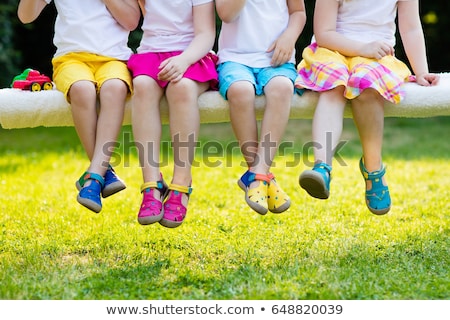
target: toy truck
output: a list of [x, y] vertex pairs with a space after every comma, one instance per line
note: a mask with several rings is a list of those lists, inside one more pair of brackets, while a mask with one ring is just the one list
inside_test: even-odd
[[47, 76], [42, 74], [38, 71], [30, 68], [24, 70], [21, 74], [15, 76], [10, 87], [30, 91], [53, 90], [53, 85], [52, 80]]

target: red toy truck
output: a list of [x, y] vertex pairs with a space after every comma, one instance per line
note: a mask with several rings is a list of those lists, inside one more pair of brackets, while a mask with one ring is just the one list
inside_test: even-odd
[[42, 74], [39, 71], [29, 68], [25, 70], [21, 73], [22, 74], [15, 76], [11, 85], [12, 88], [16, 88], [24, 90], [34, 91], [49, 90], [53, 89], [53, 85], [52, 81], [49, 77]]

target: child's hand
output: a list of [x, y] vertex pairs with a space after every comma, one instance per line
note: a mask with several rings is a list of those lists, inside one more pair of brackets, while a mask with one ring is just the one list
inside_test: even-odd
[[279, 38], [272, 43], [272, 45], [268, 48], [267, 52], [273, 52], [272, 58], [271, 61], [271, 66], [276, 67], [284, 64], [290, 60], [295, 47], [292, 44], [292, 42], [282, 36], [279, 37]]
[[374, 58], [378, 60], [388, 55], [394, 55], [394, 48], [389, 44], [383, 41], [375, 41], [363, 45], [361, 49], [361, 56], [368, 58]]
[[190, 65], [183, 59], [182, 55], [178, 55], [167, 59], [162, 62], [159, 67], [160, 71], [158, 74], [158, 80], [174, 82], [177, 82], [181, 80], [185, 72]]
[[433, 86], [438, 84], [440, 78], [439, 75], [431, 73], [424, 73], [426, 74], [422, 74], [416, 75], [416, 83], [423, 86]]

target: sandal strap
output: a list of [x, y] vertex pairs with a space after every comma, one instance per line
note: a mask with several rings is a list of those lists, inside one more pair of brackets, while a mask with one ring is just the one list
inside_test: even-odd
[[326, 163], [324, 162], [319, 162], [321, 163], [316, 163], [313, 168], [316, 169], [322, 169], [327, 171], [329, 176], [331, 176], [332, 167]]
[[169, 190], [177, 191], [189, 195], [192, 193], [193, 189], [191, 186], [185, 186], [174, 184], [171, 183], [168, 188], [169, 188]]
[[376, 171], [370, 172], [368, 172], [364, 165], [362, 158], [360, 160], [360, 169], [363, 176], [366, 180], [373, 180], [382, 178], [385, 175], [386, 171], [386, 167], [383, 163], [381, 166], [381, 169]]
[[102, 187], [103, 187], [105, 183], [104, 179], [101, 175], [87, 171], [80, 177], [79, 182], [81, 186], [84, 186], [87, 180], [93, 180], [97, 181], [100, 185]]
[[269, 176], [269, 175], [262, 174], [258, 174], [254, 173], [251, 172], [248, 179], [249, 183], [250, 183], [257, 180], [260, 181], [264, 181], [268, 183], [270, 183], [271, 179]]
[[164, 187], [163, 181], [150, 181], [152, 182], [147, 182], [142, 184], [141, 187], [141, 192], [149, 188], [155, 188], [161, 191], [162, 189], [163, 191]]

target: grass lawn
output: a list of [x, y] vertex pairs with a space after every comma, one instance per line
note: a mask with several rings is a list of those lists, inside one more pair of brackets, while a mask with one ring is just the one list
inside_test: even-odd
[[[343, 163], [335, 163], [330, 199], [324, 201], [311, 198], [298, 186], [298, 176], [309, 163], [304, 153], [311, 138], [311, 120], [291, 120], [286, 134], [284, 147], [275, 160], [274, 172], [278, 181], [292, 198], [292, 207], [284, 214], [260, 216], [247, 207], [243, 193], [235, 183], [244, 169], [229, 123], [202, 125], [200, 146], [196, 158], [198, 163], [193, 171], [194, 181], [187, 219], [180, 228], [167, 229], [157, 224], [145, 227], [138, 224], [136, 218], [141, 199], [139, 188], [142, 181], [129, 125], [123, 128], [118, 149], [113, 159], [118, 173], [127, 183], [128, 189], [104, 201], [102, 213], [96, 214], [77, 204], [74, 183], [88, 165], [73, 128], [41, 128], [0, 131], [0, 299], [281, 299], [450, 299], [450, 140], [448, 136], [450, 117], [424, 119], [386, 119], [384, 155], [393, 204], [392, 210], [386, 216], [375, 216], [368, 211], [364, 203], [364, 182], [358, 170], [360, 147], [356, 130], [351, 120], [347, 119], [342, 139], [348, 141], [339, 152]], [[162, 172], [169, 181], [172, 167], [170, 157], [166, 157]], [[171, 153], [166, 141], [163, 154]], [[168, 129], [164, 127], [164, 140], [168, 141]]]

